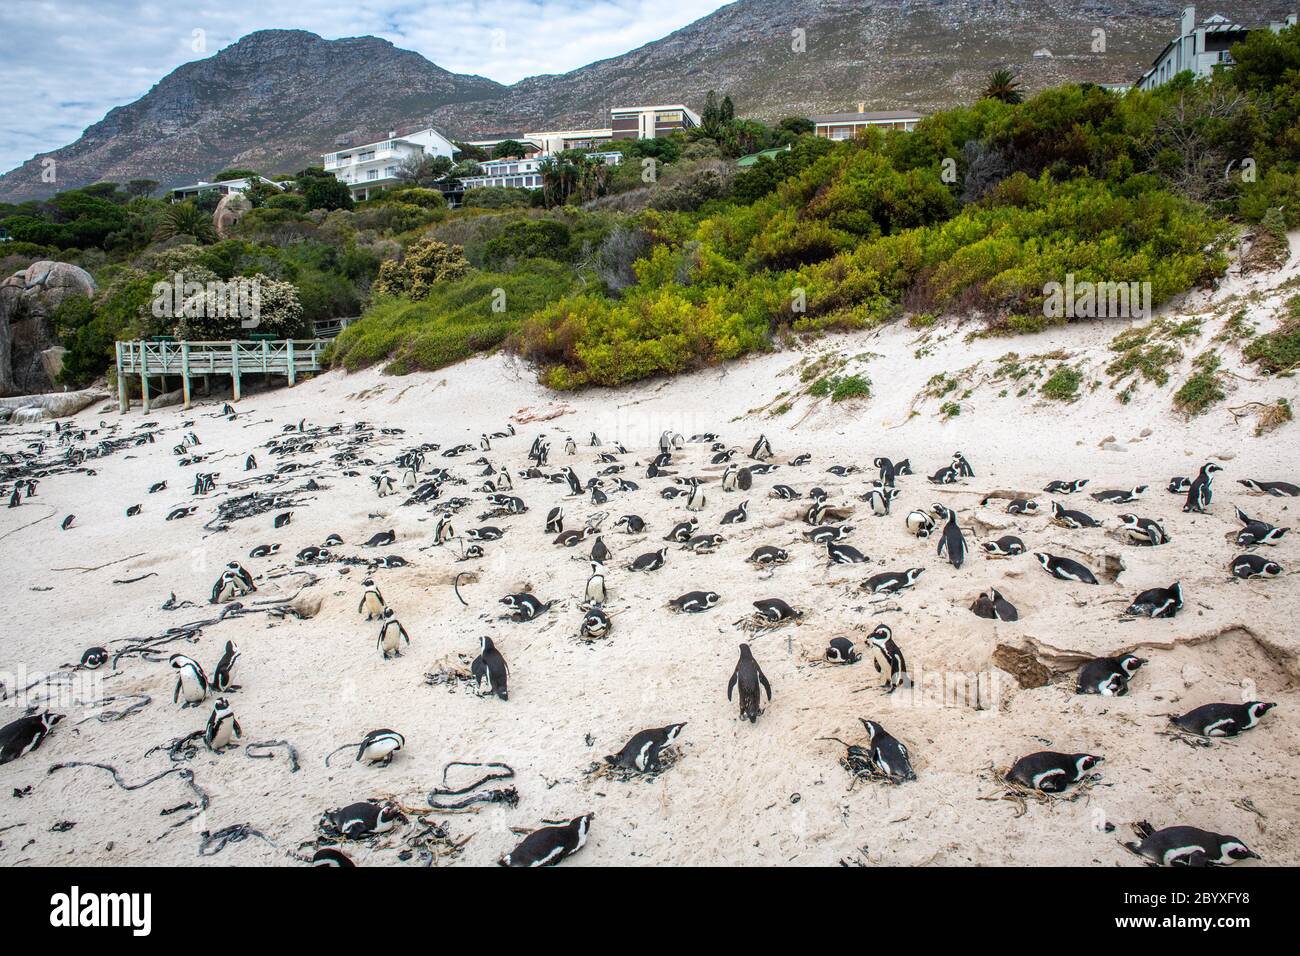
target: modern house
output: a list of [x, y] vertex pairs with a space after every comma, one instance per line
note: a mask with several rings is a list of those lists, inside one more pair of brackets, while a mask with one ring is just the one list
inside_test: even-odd
[[701, 118], [683, 104], [669, 105], [625, 107], [610, 109], [612, 138], [616, 140], [633, 139], [650, 139], [664, 137], [676, 132], [700, 126]]
[[[460, 178], [462, 189], [482, 188], [496, 186], [529, 189], [537, 189], [542, 187], [542, 166], [548, 157], [536, 156], [530, 158], [496, 160], [479, 163], [482, 175]], [[590, 158], [599, 160], [607, 165], [618, 165], [624, 157], [618, 152], [588, 152]]]
[[1191, 71], [1196, 77], [1208, 77], [1217, 69], [1231, 66], [1233, 62], [1230, 50], [1232, 45], [1245, 39], [1250, 32], [1265, 29], [1278, 32], [1297, 23], [1296, 13], [1288, 14], [1283, 22], [1247, 25], [1236, 23], [1217, 13], [1197, 24], [1195, 6], [1188, 6], [1183, 9], [1179, 24], [1179, 33], [1163, 48], [1150, 69], [1145, 72], [1136, 84], [1140, 89], [1151, 90], [1168, 82], [1180, 73]]
[[815, 136], [836, 140], [846, 140], [854, 138], [860, 130], [868, 128], [893, 129], [911, 131], [924, 117], [917, 112], [904, 110], [868, 112], [860, 101], [856, 112], [815, 115], [808, 118], [814, 125]]
[[171, 190], [170, 197], [173, 202], [181, 202], [199, 197], [205, 194], [212, 193], [223, 196], [233, 193], [245, 193], [256, 180], [282, 191], [283, 184], [258, 176], [251, 178], [244, 178], [215, 182], [204, 181]]
[[323, 155], [324, 169], [349, 186], [354, 200], [363, 200], [371, 198], [382, 190], [398, 184], [397, 172], [405, 161], [414, 157], [427, 156], [443, 156], [451, 158], [455, 151], [455, 144], [431, 127], [399, 135], [396, 131], [391, 131], [386, 139], [329, 153]]

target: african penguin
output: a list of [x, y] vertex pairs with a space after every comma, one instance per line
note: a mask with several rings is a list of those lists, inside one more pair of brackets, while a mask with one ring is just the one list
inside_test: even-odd
[[862, 723], [868, 734], [868, 754], [876, 769], [881, 773], [897, 782], [902, 782], [916, 779], [916, 775], [910, 762], [910, 755], [907, 747], [889, 733], [877, 722], [860, 718]]
[[893, 638], [892, 629], [887, 625], [882, 624], [877, 626], [866, 638], [866, 642], [873, 656], [873, 663], [877, 673], [884, 675], [885, 685], [891, 693], [909, 680], [907, 666], [903, 653]]
[[861, 656], [856, 650], [852, 641], [844, 637], [837, 637], [831, 639], [824, 655], [826, 661], [833, 663], [850, 664], [860, 661]]
[[385, 661], [392, 656], [401, 656], [400, 646], [403, 640], [409, 647], [410, 643], [409, 636], [401, 623], [397, 620], [391, 607], [386, 607], [382, 613], [381, 624], [376, 644], [376, 648], [381, 650]]
[[752, 654], [749, 643], [739, 645], [740, 652], [738, 661], [727, 685], [727, 699], [732, 701], [733, 691], [739, 687], [740, 716], [742, 720], [746, 719], [753, 723], [763, 711], [760, 706], [760, 685], [766, 691], [769, 705], [772, 697], [771, 686]]
[[183, 693], [185, 701], [182, 707], [196, 706], [206, 699], [209, 685], [207, 677], [201, 666], [194, 660], [184, 655], [174, 653], [169, 660], [170, 666], [178, 671], [173, 697], [174, 703], [179, 701]]
[[394, 754], [402, 750], [405, 744], [404, 736], [398, 732], [387, 728], [369, 731], [358, 746], [354, 762], [378, 763], [387, 767], [391, 762]]
[[643, 772], [656, 772], [660, 767], [659, 757], [662, 750], [672, 745], [686, 724], [679, 723], [660, 728], [647, 729], [634, 734], [617, 754], [608, 755], [604, 758], [608, 764], [623, 769]]
[[1248, 579], [1256, 577], [1276, 577], [1282, 574], [1284, 569], [1276, 562], [1255, 554], [1242, 554], [1234, 558], [1229, 566], [1233, 576], [1242, 579]]
[[1177, 826], [1156, 830], [1148, 823], [1143, 821], [1132, 825], [1140, 841], [1124, 843], [1125, 848], [1148, 861], [1150, 865], [1171, 867], [1182, 866], [1192, 867], [1229, 865], [1237, 861], [1261, 858], [1239, 839], [1188, 826]]
[[1213, 475], [1222, 470], [1222, 467], [1211, 462], [1207, 462], [1202, 467], [1196, 478], [1192, 480], [1188, 489], [1183, 511], [1189, 513], [1204, 513], [1211, 503], [1212, 499], [1212, 487]]
[[482, 636], [480, 640], [480, 653], [471, 664], [471, 674], [474, 679], [479, 694], [495, 695], [503, 701], [508, 701], [508, 683], [509, 669], [505, 660], [490, 637]]
[[1030, 789], [1050, 793], [1061, 793], [1071, 785], [1082, 781], [1086, 774], [1102, 761], [1102, 757], [1085, 753], [1067, 754], [1050, 751], [1040, 751], [1020, 758], [1014, 763], [1007, 774], [1008, 781]]
[[26, 715], [0, 727], [0, 764], [8, 763], [37, 749], [57, 724], [64, 719], [64, 715], [46, 712], [45, 713]]
[[498, 861], [499, 865], [507, 867], [533, 867], [554, 866], [583, 847], [587, 839], [593, 814], [587, 814], [571, 820], [567, 825], [543, 827], [533, 831], [509, 853]]
[[1036, 552], [1035, 556], [1045, 571], [1058, 579], [1094, 585], [1099, 583], [1091, 571], [1083, 565], [1071, 559], [1042, 552]]
[[1131, 654], [1125, 654], [1118, 657], [1097, 658], [1084, 663], [1078, 672], [1076, 684], [1076, 694], [1095, 694], [1103, 696], [1127, 696], [1130, 679], [1138, 669], [1149, 661]]
[[1173, 618], [1183, 606], [1183, 597], [1180, 582], [1175, 582], [1167, 588], [1153, 588], [1141, 592], [1126, 609], [1125, 613], [1134, 616], [1144, 616], [1154, 618]]
[[231, 709], [228, 701], [223, 696], [215, 701], [213, 710], [209, 717], [204, 734], [204, 741], [209, 749], [218, 752], [232, 745], [234, 741], [242, 736], [241, 728]]
[[1243, 704], [1223, 703], [1214, 703], [1203, 705], [1181, 715], [1169, 715], [1169, 721], [1183, 731], [1208, 738], [1223, 738], [1234, 737], [1256, 726], [1263, 715], [1277, 705], [1271, 702], [1251, 701]]

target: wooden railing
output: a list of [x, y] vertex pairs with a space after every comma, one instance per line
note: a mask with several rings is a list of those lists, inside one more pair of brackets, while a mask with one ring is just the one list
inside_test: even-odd
[[126, 376], [140, 376], [143, 411], [150, 411], [150, 377], [177, 376], [181, 378], [183, 407], [189, 408], [191, 400], [191, 377], [197, 376], [224, 375], [231, 375], [233, 401], [241, 398], [241, 375], [249, 373], [285, 375], [290, 386], [294, 385], [299, 374], [319, 372], [322, 368], [321, 353], [329, 343], [322, 339], [278, 340], [178, 341], [161, 339], [116, 342], [118, 392], [120, 412], [126, 413], [130, 406]]

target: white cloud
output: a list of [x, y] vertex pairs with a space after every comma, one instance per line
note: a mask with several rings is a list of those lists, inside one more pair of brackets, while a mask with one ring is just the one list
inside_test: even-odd
[[[566, 72], [594, 61], [614, 56], [664, 36], [724, 5], [724, 0], [463, 0], [435, 4], [392, 0], [240, 0], [192, 3], [163, 3], [134, 0], [3, 0], [0, 11], [0, 171], [11, 169], [36, 154], [68, 144], [113, 107], [133, 102], [178, 65], [213, 54], [251, 32], [268, 28], [306, 29], [328, 38], [374, 35], [416, 52], [449, 71], [482, 75], [507, 84], [531, 75]], [[207, 50], [194, 51], [195, 30], [202, 30]]]

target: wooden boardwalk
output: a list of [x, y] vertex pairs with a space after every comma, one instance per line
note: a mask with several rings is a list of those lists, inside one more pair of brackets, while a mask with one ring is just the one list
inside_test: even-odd
[[320, 355], [329, 342], [323, 339], [289, 340], [264, 340], [240, 341], [129, 341], [116, 343], [118, 395], [120, 412], [124, 413], [131, 407], [126, 378], [131, 375], [140, 376], [143, 412], [150, 411], [150, 377], [181, 377], [183, 408], [189, 408], [191, 403], [191, 377], [202, 377], [206, 389], [211, 375], [231, 376], [233, 401], [241, 398], [241, 376], [250, 373], [286, 376], [289, 386], [293, 386], [300, 374], [322, 371]]

